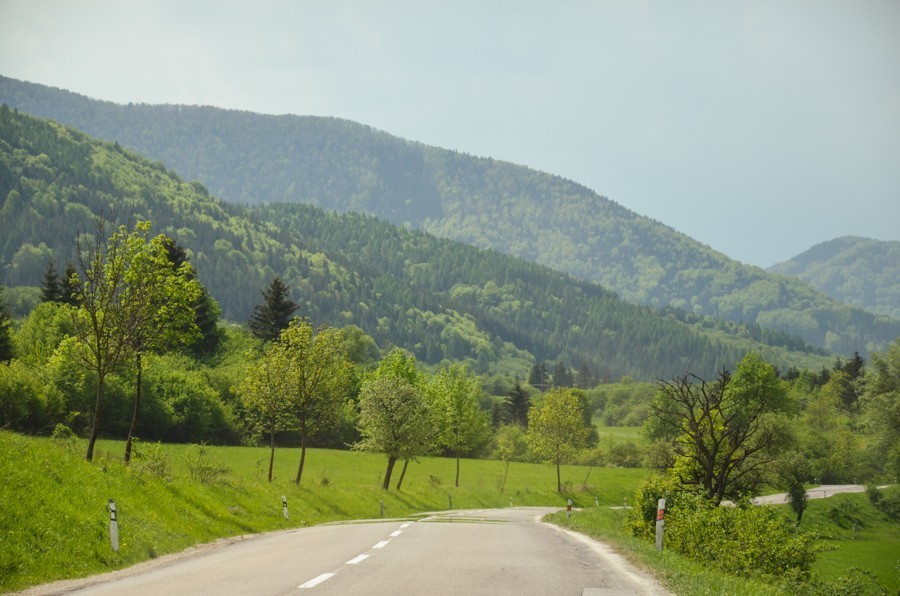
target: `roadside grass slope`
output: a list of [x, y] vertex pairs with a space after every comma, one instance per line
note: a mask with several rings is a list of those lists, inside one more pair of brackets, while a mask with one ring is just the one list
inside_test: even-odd
[[[586, 467], [565, 466], [562, 474], [573, 492], [562, 495], [556, 492], [554, 468], [537, 464], [511, 463], [504, 491], [500, 492], [505, 463], [491, 460], [463, 460], [459, 488], [454, 488], [455, 462], [452, 458], [423, 458], [417, 463], [411, 463], [401, 491], [380, 489], [386, 462], [380, 455], [334, 450], [309, 449], [300, 486], [294, 484], [300, 449], [277, 449], [274, 482], [267, 482], [268, 448], [140, 444], [137, 458], [128, 469], [122, 462], [123, 441], [99, 441], [92, 464], [83, 459], [85, 445], [82, 439], [35, 438], [0, 430], [0, 591], [7, 592], [55, 580], [82, 577], [121, 568], [217, 539], [341, 520], [380, 518], [382, 501], [385, 517], [405, 517], [415, 513], [438, 510], [457, 509], [539, 505], [563, 507], [570, 496], [578, 506], [619, 504], [637, 488], [647, 471], [638, 469], [594, 469], [585, 488]], [[118, 554], [110, 548], [107, 500], [114, 499], [117, 506], [120, 547]], [[283, 519], [281, 495], [287, 496], [290, 520]], [[391, 485], [396, 485], [401, 466], [397, 466]]]

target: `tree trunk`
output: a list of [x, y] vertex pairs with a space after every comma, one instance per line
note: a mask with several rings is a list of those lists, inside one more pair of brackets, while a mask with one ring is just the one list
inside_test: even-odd
[[100, 421], [101, 404], [103, 399], [104, 391], [104, 377], [98, 374], [98, 379], [97, 394], [91, 432], [87, 450], [85, 457], [87, 461], [92, 461], [96, 441], [98, 437], [98, 432]]
[[389, 490], [390, 481], [393, 469], [397, 459], [395, 456], [389, 456], [388, 461], [387, 469], [386, 470], [382, 488], [385, 490]]
[[560, 460], [556, 460], [557, 480], [557, 490], [560, 494], [561, 492], [561, 483], [560, 464]]
[[511, 460], [506, 460], [505, 471], [502, 482], [500, 492], [504, 492], [505, 490], [505, 485], [507, 480], [510, 461]]
[[135, 433], [138, 420], [141, 403], [142, 395], [141, 378], [142, 380], [142, 365], [141, 354], [139, 351], [136, 355], [137, 377], [135, 399], [133, 414], [126, 443], [125, 455], [124, 460], [126, 465], [130, 463], [133, 439]]
[[405, 459], [404, 462], [400, 477], [396, 486], [396, 490], [400, 491], [408, 467], [409, 459]]
[[306, 432], [301, 432], [301, 455], [297, 474], [295, 484], [299, 484], [300, 483], [304, 467], [306, 451]]
[[270, 458], [268, 472], [268, 481], [272, 483], [275, 447], [275, 443], [274, 439], [275, 435], [274, 424], [270, 434]]
[[457, 449], [456, 456], [456, 472], [455, 487], [457, 488], [459, 487], [460, 469], [460, 457], [459, 452]]

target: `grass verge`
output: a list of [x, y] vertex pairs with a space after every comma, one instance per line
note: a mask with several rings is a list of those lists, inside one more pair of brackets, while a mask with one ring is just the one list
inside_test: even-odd
[[[800, 529], [816, 533], [821, 551], [811, 572], [823, 583], [812, 588], [812, 593], [831, 594], [900, 594], [900, 524], [874, 507], [865, 494], [838, 494], [827, 499], [810, 500]], [[621, 509], [595, 507], [573, 512], [570, 519], [562, 512], [547, 517], [547, 521], [589, 535], [609, 544], [633, 563], [656, 576], [669, 590], [684, 596], [710, 594], [760, 596], [795, 594], [795, 587], [781, 586], [760, 579], [736, 577], [695, 562], [668, 550], [657, 552], [654, 544], [631, 536], [625, 528], [627, 512]], [[788, 518], [794, 519], [794, 514], [787, 505], [777, 505], [778, 509]], [[866, 576], [860, 577], [854, 569], [862, 570]], [[897, 486], [887, 491], [900, 491]]]

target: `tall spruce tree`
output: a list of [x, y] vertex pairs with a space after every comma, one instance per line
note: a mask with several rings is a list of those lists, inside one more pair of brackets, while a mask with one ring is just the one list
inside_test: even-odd
[[541, 391], [545, 391], [548, 387], [547, 381], [548, 373], [546, 363], [542, 361], [538, 362], [535, 362], [530, 372], [529, 379], [529, 384]]
[[266, 289], [262, 291], [264, 303], [256, 306], [247, 324], [253, 334], [264, 341], [274, 341], [278, 339], [282, 331], [287, 328], [294, 313], [299, 306], [289, 298], [290, 288], [277, 275]]
[[45, 271], [43, 281], [41, 287], [41, 302], [54, 302], [58, 303], [62, 301], [63, 291], [63, 282], [60, 280], [55, 263], [51, 259], [48, 263], [47, 269]]
[[521, 425], [523, 427], [527, 427], [528, 421], [528, 412], [531, 406], [530, 398], [528, 394], [517, 380], [514, 386], [503, 403], [503, 411], [505, 419], [508, 423]]

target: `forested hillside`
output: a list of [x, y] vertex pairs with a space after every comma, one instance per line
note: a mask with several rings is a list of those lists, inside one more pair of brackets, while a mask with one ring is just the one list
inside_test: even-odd
[[817, 245], [790, 260], [770, 268], [773, 273], [795, 276], [840, 301], [864, 308], [875, 313], [900, 319], [900, 241], [882, 241], [852, 236], [847, 236]]
[[436, 363], [445, 359], [469, 362], [478, 372], [524, 374], [535, 358], [561, 360], [573, 368], [586, 367], [607, 378], [628, 375], [644, 379], [669, 376], [689, 370], [708, 375], [739, 360], [748, 349], [763, 349], [780, 368], [827, 365], [825, 358], [777, 351], [733, 336], [718, 336], [624, 301], [600, 287], [515, 258], [391, 226], [367, 216], [330, 214], [302, 204], [252, 210], [219, 202], [199, 183], [188, 183], [163, 167], [113, 143], [99, 142], [78, 131], [22, 114], [0, 106], [0, 177], [3, 283], [8, 286], [39, 286], [50, 261], [61, 271], [72, 255], [76, 236], [91, 232], [96, 214], [120, 221], [150, 219], [155, 233], [164, 232], [186, 248], [201, 280], [220, 303], [225, 318], [243, 322], [261, 298], [260, 291], [276, 274], [285, 278], [304, 314], [316, 324], [358, 325], [383, 347], [393, 344], [411, 349], [423, 362]]
[[493, 159], [480, 158], [410, 142], [353, 122], [329, 118], [264, 115], [193, 106], [115, 105], [59, 90], [0, 77], [0, 100], [29, 113], [50, 118], [135, 149], [211, 189], [213, 194], [231, 203], [308, 203], [328, 209], [365, 212], [397, 224], [407, 224], [439, 235], [537, 262], [614, 290], [625, 299], [659, 308], [671, 306], [699, 315], [708, 315], [800, 335], [807, 341], [841, 354], [881, 348], [900, 334], [900, 321], [879, 318], [864, 310], [839, 303], [797, 279], [769, 274], [761, 269], [742, 265], [666, 226], [636, 214], [574, 182]]

